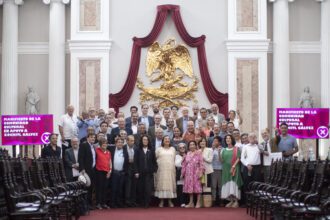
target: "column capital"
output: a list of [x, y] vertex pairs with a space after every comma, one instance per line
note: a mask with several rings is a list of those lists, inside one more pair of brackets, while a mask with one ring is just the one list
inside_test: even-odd
[[67, 4], [71, 1], [69, 0], [43, 0], [44, 4], [56, 3], [60, 3]]
[[23, 5], [24, 1], [22, 0], [0, 0], [0, 5], [7, 3], [12, 3], [18, 5]]
[[[279, 0], [269, 0], [269, 2], [274, 3]], [[288, 1], [290, 3], [296, 1], [294, 0], [285, 0]]]

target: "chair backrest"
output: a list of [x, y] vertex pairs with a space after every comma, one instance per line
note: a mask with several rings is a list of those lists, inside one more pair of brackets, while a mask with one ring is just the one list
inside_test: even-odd
[[328, 160], [323, 161], [319, 160], [318, 160], [316, 164], [313, 181], [311, 187], [310, 192], [312, 193], [316, 193], [321, 194], [322, 187], [324, 186], [325, 182], [325, 172], [327, 167], [328, 161]]
[[6, 156], [6, 152], [2, 149], [0, 149], [0, 219], [8, 219], [8, 209], [7, 207], [8, 205], [6, 201], [6, 196], [4, 179], [5, 168], [6, 170], [5, 165], [3, 161]]
[[273, 183], [274, 179], [275, 179], [277, 166], [278, 160], [274, 160], [273, 158], [270, 168], [270, 172], [269, 175], [266, 180], [266, 182], [270, 184]]
[[290, 187], [293, 180], [293, 178], [295, 174], [295, 170], [297, 162], [297, 159], [293, 158], [295, 159], [290, 159], [287, 166], [287, 169], [284, 176], [284, 180], [281, 184], [282, 187], [288, 188]]

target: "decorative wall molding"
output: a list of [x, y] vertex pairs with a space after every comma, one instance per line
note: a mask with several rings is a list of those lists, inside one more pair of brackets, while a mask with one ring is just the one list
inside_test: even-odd
[[96, 52], [109, 52], [111, 48], [112, 42], [112, 40], [101, 40], [97, 41], [93, 40], [69, 40], [68, 43], [68, 47], [71, 52], [87, 52], [91, 51]]
[[[258, 52], [267, 51], [268, 53], [272, 53], [273, 51], [273, 43], [268, 40], [229, 40], [225, 42], [225, 43], [227, 47], [227, 51], [230, 52]], [[321, 53], [321, 43], [318, 41], [291, 41], [289, 47], [289, 53], [305, 54], [316, 53]]]
[[[108, 41], [68, 41], [66, 44], [66, 53], [70, 55], [70, 51], [75, 51], [84, 52], [88, 51], [99, 52], [109, 52], [111, 49], [112, 40]], [[19, 42], [18, 45], [18, 54], [21, 55], [47, 55], [49, 52], [49, 43], [47, 42]], [[0, 54], [2, 54], [2, 44], [0, 44]]]
[[[227, 51], [232, 52], [259, 52], [266, 51], [269, 53], [273, 53], [273, 43], [268, 40], [228, 40], [225, 42], [227, 49]], [[75, 41], [69, 40], [66, 45], [66, 53], [68, 54], [73, 51], [86, 52], [90, 51], [103, 52], [110, 51], [113, 40], [105, 41], [92, 41], [88, 40], [84, 41], [80, 40]], [[48, 54], [49, 47], [48, 42], [18, 42], [18, 55], [36, 55], [40, 54], [41, 55]], [[290, 53], [306, 54], [313, 53], [321, 53], [321, 43], [318, 41], [290, 41]], [[2, 46], [0, 43], [0, 55], [2, 52]]]
[[269, 49], [270, 40], [227, 40], [225, 43], [227, 47], [227, 51], [230, 52], [267, 52]]

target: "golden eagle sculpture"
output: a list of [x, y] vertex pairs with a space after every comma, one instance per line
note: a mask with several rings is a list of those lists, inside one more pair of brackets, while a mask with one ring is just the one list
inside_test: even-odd
[[[183, 45], [176, 45], [175, 39], [170, 39], [162, 45], [155, 41], [148, 49], [146, 61], [146, 74], [150, 79], [150, 83], [161, 81], [160, 88], [146, 88], [138, 77], [137, 87], [143, 91], [140, 94], [140, 100], [141, 104], [150, 101], [158, 101], [161, 107], [173, 105], [183, 106], [187, 104], [182, 100], [190, 100], [196, 102], [195, 96], [193, 92], [197, 91], [198, 87], [198, 81], [193, 72], [191, 57], [187, 48]], [[184, 81], [185, 76], [192, 81], [191, 85]]]

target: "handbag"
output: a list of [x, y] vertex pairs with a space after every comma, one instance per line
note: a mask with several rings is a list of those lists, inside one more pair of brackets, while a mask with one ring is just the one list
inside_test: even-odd
[[203, 187], [202, 198], [203, 207], [207, 208], [212, 207], [212, 201], [211, 188], [209, 187]]

